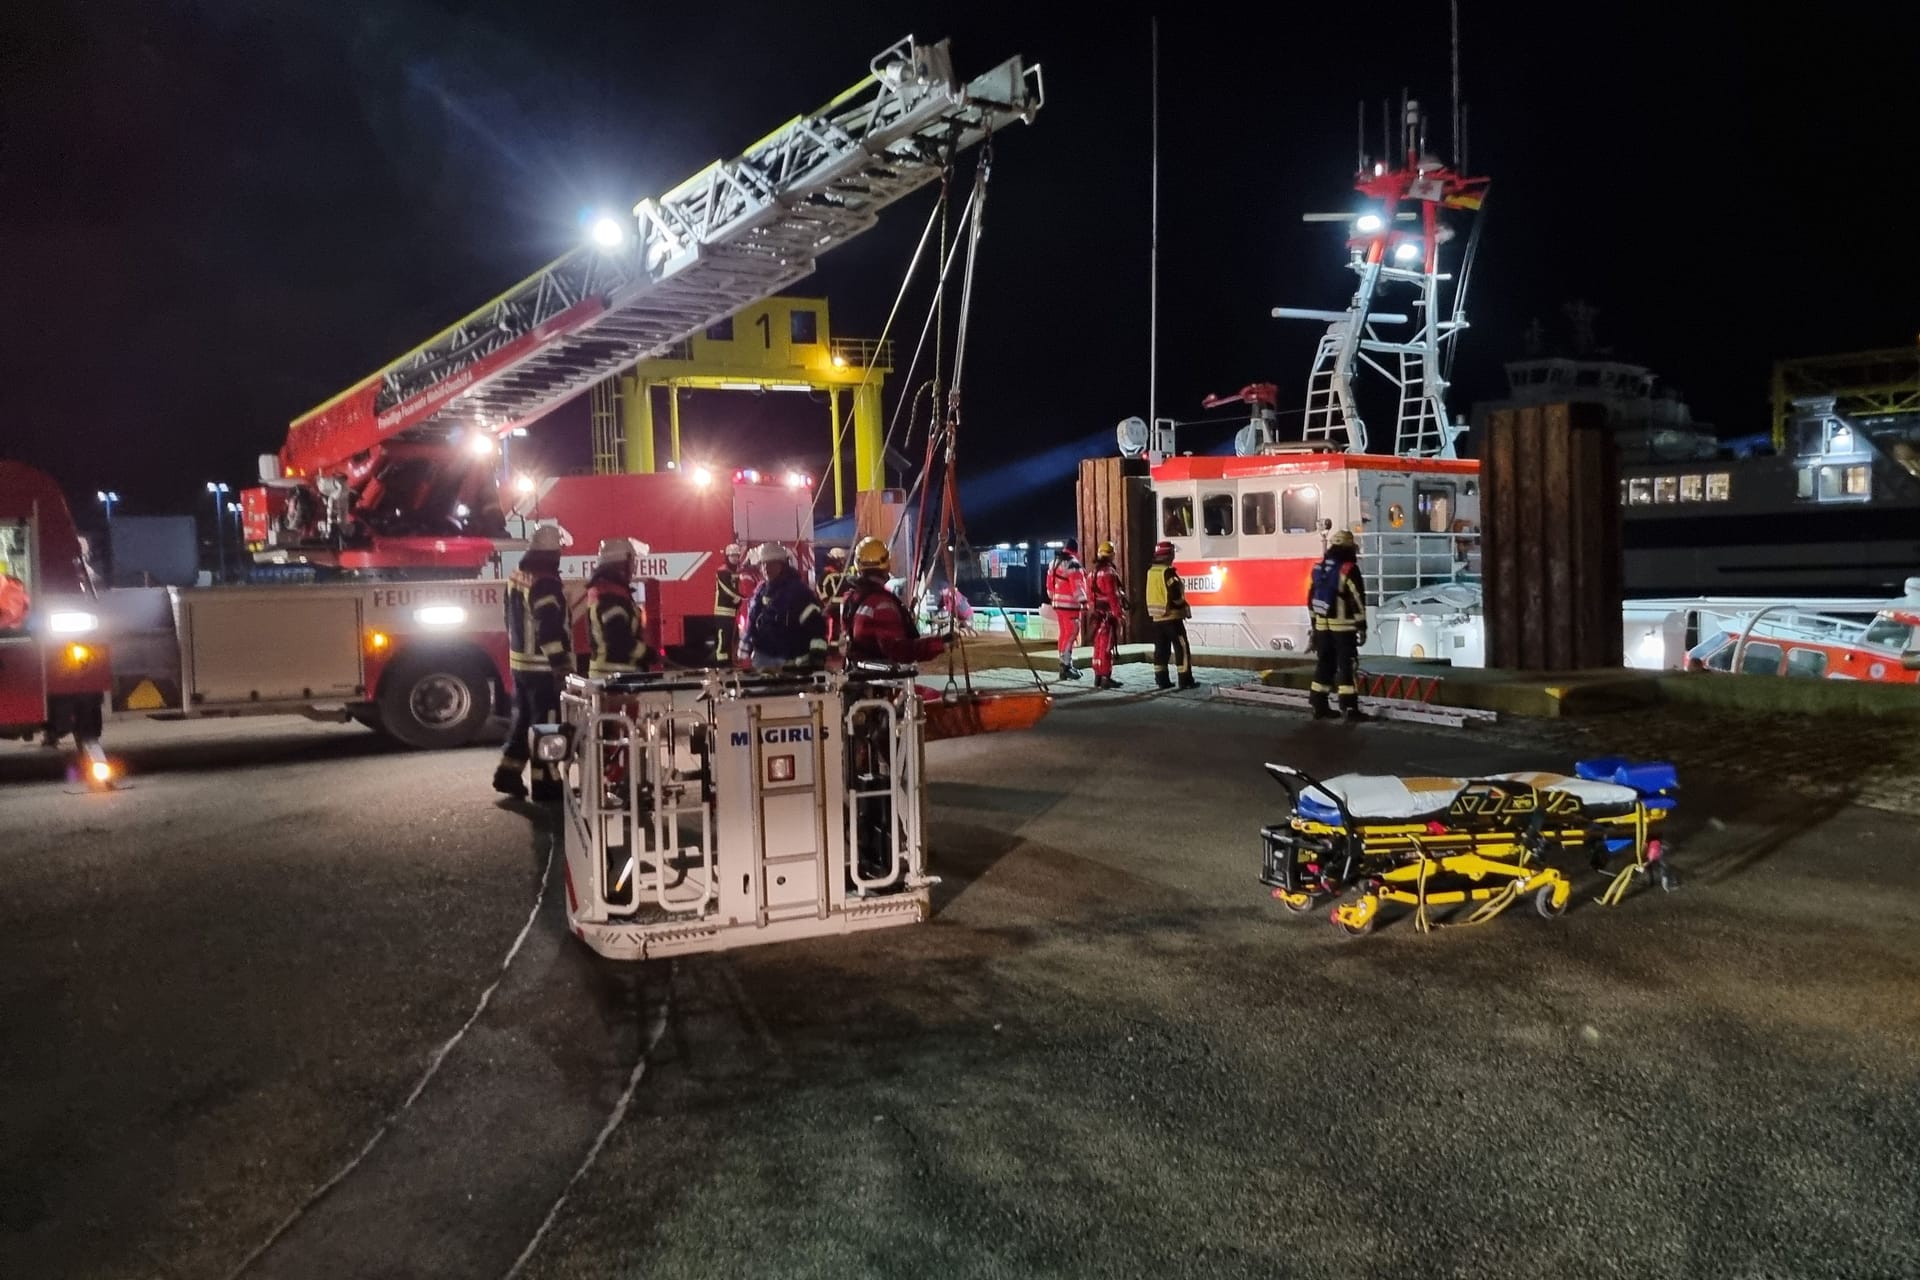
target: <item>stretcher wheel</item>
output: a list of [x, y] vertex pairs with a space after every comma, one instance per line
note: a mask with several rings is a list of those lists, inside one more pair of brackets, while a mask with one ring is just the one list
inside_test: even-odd
[[1673, 892], [1680, 887], [1679, 877], [1666, 863], [1664, 859], [1653, 864], [1651, 871], [1655, 882], [1663, 892]]
[[1293, 914], [1304, 914], [1314, 909], [1317, 904], [1313, 894], [1288, 895], [1284, 890], [1275, 890], [1274, 896], [1286, 910]]
[[[1379, 903], [1375, 900], [1364, 899], [1346, 908], [1336, 904], [1328, 917], [1336, 929], [1348, 937], [1362, 937], [1372, 932], [1380, 915]], [[1364, 910], [1364, 914], [1356, 923], [1343, 916], [1343, 912], [1349, 912], [1355, 909]]]
[[1553, 919], [1563, 915], [1571, 899], [1570, 893], [1561, 899], [1556, 906], [1554, 899], [1556, 885], [1549, 884], [1541, 887], [1534, 893], [1534, 903], [1536, 911], [1544, 918]]

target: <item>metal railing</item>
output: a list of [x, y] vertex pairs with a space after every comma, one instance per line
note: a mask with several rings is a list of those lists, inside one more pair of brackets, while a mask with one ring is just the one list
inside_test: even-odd
[[894, 367], [893, 341], [889, 339], [855, 338], [834, 338], [829, 345], [829, 354], [837, 367], [864, 370], [870, 367], [877, 372], [891, 372]]
[[1475, 532], [1447, 533], [1389, 533], [1359, 534], [1359, 564], [1366, 581], [1369, 608], [1376, 608], [1410, 593], [1451, 586], [1479, 590], [1482, 566], [1479, 534]]

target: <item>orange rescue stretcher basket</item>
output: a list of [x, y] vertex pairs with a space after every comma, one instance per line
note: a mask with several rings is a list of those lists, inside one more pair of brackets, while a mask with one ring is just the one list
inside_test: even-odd
[[1047, 715], [1051, 707], [1052, 697], [1043, 691], [963, 692], [948, 702], [940, 691], [920, 686], [926, 719], [925, 740], [929, 742], [988, 733], [1030, 729]]

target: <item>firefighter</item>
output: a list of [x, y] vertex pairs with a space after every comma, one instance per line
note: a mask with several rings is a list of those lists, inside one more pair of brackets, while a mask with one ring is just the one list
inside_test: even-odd
[[792, 570], [789, 550], [775, 541], [758, 546], [754, 555], [765, 576], [750, 606], [745, 644], [746, 655], [755, 669], [770, 669], [791, 666], [802, 670], [822, 666], [828, 652], [824, 607], [803, 575]]
[[[529, 547], [509, 580], [505, 608], [514, 704], [511, 726], [492, 784], [497, 792], [520, 799], [529, 795], [521, 776], [530, 755], [529, 732], [534, 724], [553, 722], [558, 716], [560, 686], [573, 667], [569, 611], [559, 573], [559, 560], [564, 541], [560, 528], [545, 524], [534, 531]], [[560, 799], [560, 784], [549, 766], [536, 760], [533, 765], [532, 798], [539, 803]]]
[[728, 544], [724, 550], [724, 563], [717, 575], [714, 615], [717, 624], [714, 657], [716, 665], [730, 665], [737, 637], [739, 609], [746, 595], [742, 578], [741, 565], [745, 549], [736, 542]]
[[1046, 574], [1045, 585], [1047, 598], [1056, 615], [1058, 627], [1058, 647], [1062, 679], [1078, 680], [1081, 673], [1073, 666], [1073, 651], [1078, 641], [1087, 599], [1086, 574], [1077, 558], [1078, 540], [1070, 537], [1058, 548]]
[[1191, 654], [1184, 623], [1190, 613], [1181, 578], [1174, 566], [1175, 548], [1170, 540], [1157, 543], [1147, 575], [1146, 600], [1154, 637], [1154, 670], [1156, 686], [1163, 689], [1176, 687], [1168, 672], [1170, 658], [1178, 670], [1178, 688], [1189, 689], [1198, 686], [1191, 669]]
[[645, 609], [634, 598], [631, 584], [637, 568], [637, 550], [627, 538], [612, 538], [601, 542], [596, 569], [587, 587], [588, 621], [591, 646], [588, 675], [596, 677], [646, 670], [653, 664], [654, 654], [644, 637]]
[[889, 585], [891, 566], [889, 547], [878, 538], [866, 537], [854, 549], [854, 571], [849, 577], [845, 596], [848, 643], [847, 654], [849, 660], [909, 665], [938, 656], [945, 646], [936, 638], [921, 639], [911, 614]]
[[[1345, 529], [1332, 532], [1325, 554], [1311, 573], [1309, 600], [1316, 660], [1309, 701], [1316, 719], [1334, 719], [1343, 713], [1350, 722], [1369, 719], [1359, 708], [1355, 671], [1358, 650], [1368, 636], [1364, 580], [1356, 562], [1357, 547], [1354, 535]], [[1329, 695], [1337, 690], [1340, 713], [1329, 707]]]
[[850, 584], [853, 576], [847, 569], [847, 550], [843, 548], [832, 548], [825, 553], [823, 564], [817, 584], [817, 593], [827, 611], [830, 643], [838, 640], [842, 633], [837, 630], [838, 624], [836, 602]]
[[1126, 611], [1128, 602], [1120, 574], [1113, 562], [1114, 548], [1110, 541], [1102, 541], [1097, 548], [1096, 562], [1089, 577], [1089, 590], [1092, 612], [1093, 669], [1096, 689], [1116, 689], [1122, 687], [1113, 677], [1114, 659], [1121, 632], [1121, 620]]

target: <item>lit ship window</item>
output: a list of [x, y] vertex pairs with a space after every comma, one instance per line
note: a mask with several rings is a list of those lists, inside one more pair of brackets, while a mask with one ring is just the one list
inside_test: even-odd
[[1681, 501], [1690, 502], [1701, 501], [1704, 493], [1704, 477], [1698, 474], [1680, 476], [1679, 482], [1679, 497]]
[[1234, 529], [1234, 495], [1225, 493], [1206, 494], [1202, 501], [1202, 512], [1205, 533], [1209, 536], [1220, 537], [1232, 536]]
[[1308, 533], [1317, 531], [1319, 521], [1319, 488], [1313, 485], [1305, 485], [1284, 490], [1281, 497], [1281, 529], [1283, 533]]
[[1275, 530], [1276, 503], [1273, 491], [1259, 491], [1243, 493], [1241, 516], [1242, 533], [1246, 535], [1257, 535], [1272, 534]]
[[1193, 503], [1192, 497], [1181, 496], [1163, 498], [1161, 517], [1163, 538], [1188, 537], [1192, 531]]
[[1730, 497], [1730, 472], [1716, 472], [1708, 474], [1705, 478], [1705, 486], [1706, 500], [1710, 502], [1728, 501]]
[[1657, 477], [1654, 482], [1654, 502], [1664, 504], [1676, 502], [1679, 494], [1678, 483], [1678, 477], [1671, 475]]
[[1652, 482], [1648, 477], [1632, 478], [1629, 482], [1629, 493], [1628, 500], [1631, 505], [1645, 505], [1651, 503], [1652, 491]]

